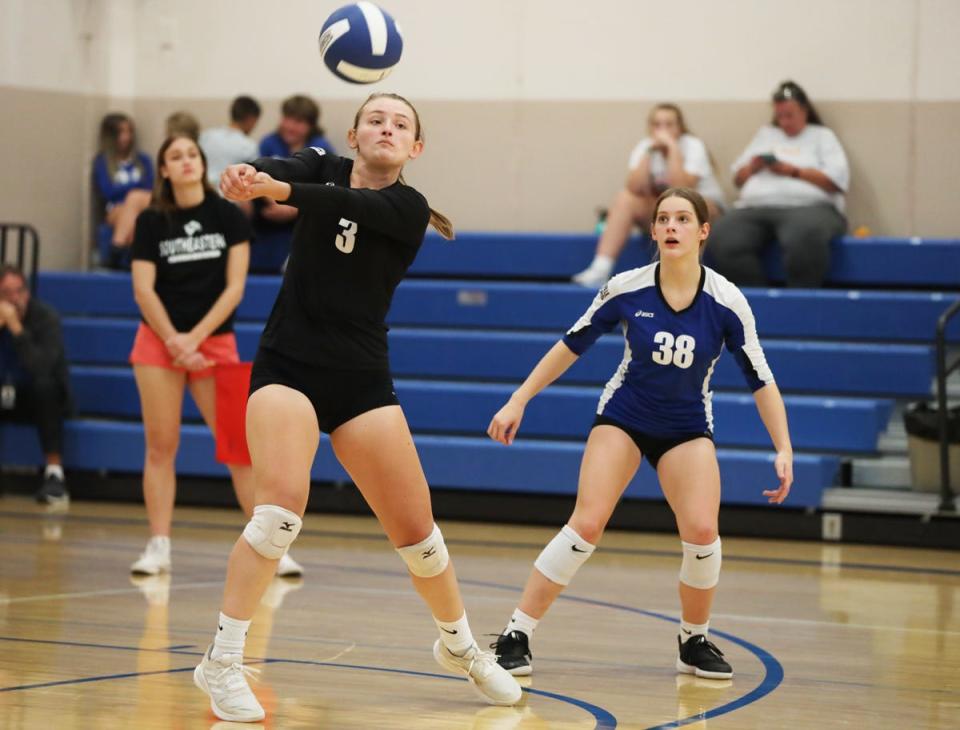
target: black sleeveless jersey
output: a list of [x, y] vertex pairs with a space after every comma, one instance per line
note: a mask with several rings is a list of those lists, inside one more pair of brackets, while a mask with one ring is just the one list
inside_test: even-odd
[[381, 190], [349, 188], [353, 160], [325, 154], [320, 148], [306, 148], [289, 159], [262, 158], [252, 163], [255, 168], [291, 185], [291, 196], [283, 202], [300, 210], [294, 229], [291, 252], [283, 282], [260, 342], [263, 347], [299, 361], [336, 369], [365, 370], [389, 369], [386, 318], [394, 291], [418, 253], [431, 214], [425, 198], [413, 188], [399, 182]]

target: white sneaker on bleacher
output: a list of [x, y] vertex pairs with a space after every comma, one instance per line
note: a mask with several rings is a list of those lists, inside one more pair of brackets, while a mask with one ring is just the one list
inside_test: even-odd
[[592, 266], [574, 275], [571, 280], [575, 283], [586, 288], [593, 289], [599, 289], [610, 279], [610, 271], [603, 269], [599, 269]]

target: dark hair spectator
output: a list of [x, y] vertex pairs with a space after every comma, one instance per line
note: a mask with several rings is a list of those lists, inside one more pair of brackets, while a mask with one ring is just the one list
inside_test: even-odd
[[[266, 136], [261, 140], [259, 152], [261, 157], [286, 158], [307, 147], [315, 147], [323, 149], [326, 153], [335, 154], [335, 149], [324, 136], [324, 131], [320, 125], [320, 107], [310, 98], [303, 95], [294, 95], [284, 100], [281, 107], [281, 119], [276, 131]], [[256, 212], [255, 224], [258, 230], [268, 233], [291, 233], [293, 224], [297, 214], [296, 209], [269, 199], [262, 199], [255, 202]]]
[[[260, 105], [250, 96], [238, 96], [232, 103], [230, 109], [231, 122], [226, 126], [207, 129], [202, 132], [199, 138], [199, 143], [207, 159], [207, 179], [214, 188], [218, 188], [220, 175], [229, 165], [253, 161], [258, 155], [258, 145], [249, 135], [258, 122], [260, 114]], [[247, 205], [245, 209], [249, 214], [251, 206]]]
[[710, 236], [710, 253], [716, 270], [738, 285], [761, 286], [769, 283], [761, 262], [762, 251], [775, 241], [780, 247], [787, 286], [820, 287], [829, 274], [831, 241], [846, 232], [845, 195], [849, 185], [850, 173], [846, 155], [835, 133], [823, 124], [820, 116], [804, 90], [793, 81], [784, 81], [772, 94], [773, 120], [758, 131], [732, 167], [735, 183], [742, 191], [734, 209], [715, 223]]
[[244, 130], [247, 135], [255, 125], [261, 114], [261, 108], [258, 102], [253, 98], [244, 94], [235, 98], [231, 104], [230, 112], [231, 120], [242, 128], [249, 124], [249, 128]]

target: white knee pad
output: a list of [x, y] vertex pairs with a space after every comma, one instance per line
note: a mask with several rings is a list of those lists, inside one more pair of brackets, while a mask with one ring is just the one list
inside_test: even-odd
[[565, 525], [561, 530], [541, 552], [534, 564], [538, 571], [554, 583], [565, 586], [569, 584], [577, 571], [594, 552], [595, 546], [585, 541], [569, 525]]
[[243, 536], [253, 549], [262, 556], [269, 559], [278, 559], [282, 557], [300, 532], [302, 525], [302, 519], [293, 512], [284, 508], [273, 505], [260, 505], [255, 507], [253, 516], [244, 529]]
[[714, 542], [708, 545], [699, 545], [683, 542], [683, 558], [679, 578], [682, 583], [691, 587], [699, 589], [709, 589], [715, 587], [719, 580], [722, 559], [721, 542], [719, 536]]
[[429, 536], [422, 541], [414, 545], [397, 548], [397, 552], [407, 565], [409, 570], [413, 575], [424, 578], [435, 577], [445, 570], [449, 562], [449, 555], [444, 542], [442, 534], [438, 526], [434, 524], [433, 529]]

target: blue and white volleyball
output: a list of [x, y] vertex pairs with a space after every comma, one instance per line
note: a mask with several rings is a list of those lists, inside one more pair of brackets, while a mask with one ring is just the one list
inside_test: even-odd
[[386, 77], [400, 60], [403, 44], [401, 31], [392, 16], [371, 2], [363, 1], [340, 8], [331, 14], [322, 27], [319, 39], [320, 55], [326, 65], [336, 76], [351, 83], [362, 84], [374, 83]]

